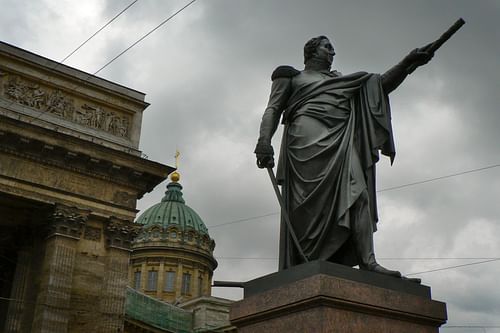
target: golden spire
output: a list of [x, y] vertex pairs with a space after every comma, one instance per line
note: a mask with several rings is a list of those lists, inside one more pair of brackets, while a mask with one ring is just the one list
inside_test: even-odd
[[176, 148], [175, 159], [175, 165], [176, 171], [173, 172], [170, 176], [172, 182], [178, 182], [180, 179], [180, 175], [177, 171], [179, 162], [180, 153]]

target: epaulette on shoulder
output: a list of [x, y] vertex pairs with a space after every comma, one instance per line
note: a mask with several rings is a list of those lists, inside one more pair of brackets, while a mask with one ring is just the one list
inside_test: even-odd
[[273, 81], [278, 78], [290, 78], [295, 76], [299, 74], [301, 72], [291, 66], [285, 65], [276, 68], [273, 72], [271, 76], [271, 80], [273, 80]]

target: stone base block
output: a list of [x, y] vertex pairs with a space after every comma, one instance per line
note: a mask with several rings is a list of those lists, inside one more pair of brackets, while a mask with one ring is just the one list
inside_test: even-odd
[[432, 300], [429, 287], [403, 280], [375, 273], [367, 272], [331, 263], [317, 261], [301, 265], [256, 279], [245, 283], [244, 299], [233, 304], [230, 313], [231, 324], [237, 327], [239, 333], [260, 333], [264, 332], [281, 333], [305, 332], [320, 333], [434, 333], [439, 332], [439, 327], [447, 321], [446, 304]]

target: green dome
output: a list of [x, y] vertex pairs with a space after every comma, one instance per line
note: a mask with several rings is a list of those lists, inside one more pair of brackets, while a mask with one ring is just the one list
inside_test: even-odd
[[145, 226], [161, 225], [165, 229], [171, 226], [176, 226], [183, 231], [190, 229], [193, 229], [202, 234], [208, 235], [208, 230], [204, 223], [197, 213], [191, 208], [185, 204], [182, 192], [182, 186], [176, 182], [172, 182], [167, 185], [167, 190], [164, 197], [161, 202], [145, 210], [143, 214], [140, 215], [136, 222]]

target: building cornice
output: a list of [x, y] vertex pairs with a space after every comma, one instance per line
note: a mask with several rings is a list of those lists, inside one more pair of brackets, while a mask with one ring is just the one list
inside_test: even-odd
[[[140, 193], [138, 197], [120, 198], [116, 201], [135, 200], [151, 190], [159, 183], [163, 181], [174, 168], [130, 154], [94, 144], [90, 148], [88, 142], [60, 133], [56, 133], [31, 125], [22, 123], [16, 124], [15, 120], [0, 116], [0, 151], [34, 161], [40, 164], [59, 168], [133, 188]], [[23, 131], [19, 131], [19, 126], [23, 126]], [[118, 196], [128, 195], [117, 193]]]

